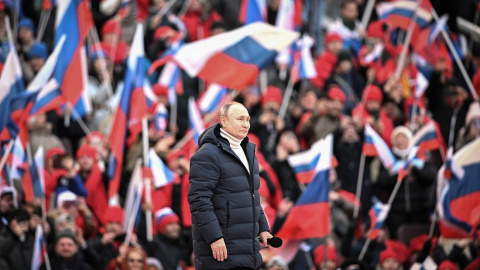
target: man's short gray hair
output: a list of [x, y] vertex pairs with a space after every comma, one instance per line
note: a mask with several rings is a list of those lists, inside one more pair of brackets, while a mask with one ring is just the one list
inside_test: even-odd
[[228, 117], [228, 113], [230, 109], [233, 105], [239, 105], [243, 106], [242, 104], [234, 101], [232, 101], [225, 103], [220, 109], [218, 114], [218, 118], [219, 124], [221, 121], [221, 116]]

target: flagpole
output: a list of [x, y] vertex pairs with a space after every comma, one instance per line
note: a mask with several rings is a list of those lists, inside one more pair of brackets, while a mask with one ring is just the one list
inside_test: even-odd
[[375, 0], [368, 0], [367, 4], [365, 8], [363, 16], [361, 21], [361, 25], [363, 30], [366, 31], [368, 24], [369, 21], [375, 4]]
[[406, 38], [404, 42], [400, 56], [398, 60], [397, 66], [395, 72], [395, 78], [400, 78], [401, 73], [403, 69], [405, 63], [406, 57], [408, 51], [408, 47], [410, 44], [413, 33], [414, 28], [416, 19], [417, 19], [418, 15], [417, 13], [419, 8], [423, 1], [424, 0], [419, 0], [415, 8], [414, 13], [409, 25], [408, 31], [406, 35]]
[[[359, 169], [357, 180], [356, 195], [355, 195], [358, 200], [360, 200], [361, 193], [363, 185], [363, 179], [365, 163], [366, 156], [365, 155], [362, 150]], [[356, 220], [358, 216], [359, 212], [360, 204], [354, 204], [354, 208], [353, 219]]]
[[[448, 35], [443, 27], [440, 28], [440, 29], [446, 43], [451, 52], [454, 57], [456, 63], [465, 81], [466, 82], [470, 92], [475, 100], [479, 100], [479, 98], [472, 83], [458, 54], [452, 43], [450, 36]], [[439, 20], [438, 14], [436, 12], [434, 8], [432, 11], [433, 18], [434, 16], [435, 22]]]
[[[390, 209], [391, 204], [392, 204], [395, 197], [402, 182], [402, 180], [397, 180], [396, 184], [391, 194], [387, 203], [388, 207], [389, 207], [387, 212], [386, 215], [387, 216], [388, 216]], [[367, 239], [363, 246], [360, 254], [358, 258], [358, 260], [362, 260], [364, 256], [371, 241], [370, 237], [369, 239], [368, 237]]]
[[[77, 120], [77, 121], [85, 134], [87, 135], [91, 134], [91, 132], [84, 121], [83, 120], [78, 113], [74, 107], [69, 103], [67, 103], [67, 106], [70, 110], [73, 115]], [[67, 116], [67, 112], [65, 115], [65, 117]], [[70, 118], [70, 113], [69, 115], [68, 113], [69, 117], [67, 118]]]
[[417, 115], [416, 111], [417, 109], [417, 99], [415, 96], [414, 99], [412, 106], [412, 112], [410, 122], [410, 130], [413, 132], [415, 130], [416, 126], [415, 119]]
[[[144, 166], [147, 166], [148, 158], [149, 141], [148, 134], [148, 121], [147, 117], [142, 117], [142, 129], [143, 135], [142, 133], [143, 154]], [[153, 240], [152, 231], [152, 212], [150, 206], [146, 211], [146, 223], [147, 237], [147, 241], [150, 242]], [[151, 180], [148, 176], [144, 178], [145, 185], [146, 203], [151, 206]]]
[[451, 146], [453, 145], [453, 141], [455, 133], [455, 127], [457, 119], [458, 109], [454, 109], [452, 117], [450, 123], [449, 137], [448, 140], [447, 149]]
[[169, 124], [170, 130], [170, 134], [171, 132], [174, 137], [178, 131], [177, 121], [178, 109], [178, 97], [175, 92], [176, 97], [175, 100], [171, 106]]
[[40, 20], [38, 29], [37, 34], [36, 40], [37, 42], [41, 42], [42, 39], [46, 28], [48, 24], [48, 21], [50, 17], [52, 8], [51, 8], [47, 10], [42, 10]]
[[6, 150], [3, 155], [0, 161], [0, 171], [2, 171], [4, 166], [5, 166], [7, 159], [9, 155], [12, 150], [14, 144], [14, 140], [12, 139], [11, 139], [8, 144]]

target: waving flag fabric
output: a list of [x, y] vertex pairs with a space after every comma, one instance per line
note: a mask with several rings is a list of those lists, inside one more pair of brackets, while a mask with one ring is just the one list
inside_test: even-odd
[[315, 175], [313, 180], [299, 198], [295, 205], [289, 213], [284, 224], [276, 236], [289, 240], [299, 240], [318, 237], [325, 237], [330, 231], [330, 223], [329, 196], [329, 182], [332, 154], [333, 135], [330, 134], [323, 140], [319, 142], [321, 151], [319, 160], [314, 169]]
[[13, 179], [22, 179], [23, 173], [24, 171], [23, 166], [26, 161], [27, 163], [27, 159], [25, 153], [25, 147], [21, 141], [20, 137], [18, 135], [15, 140], [13, 148], [11, 153], [12, 155], [11, 165], [10, 172], [10, 177]]
[[153, 129], [161, 134], [162, 134], [166, 131], [168, 123], [168, 112], [166, 108], [163, 104], [157, 104], [155, 110], [152, 121], [152, 125]]
[[54, 77], [60, 85], [61, 92], [66, 102], [74, 106], [79, 100], [83, 90], [87, 87], [87, 83], [84, 79], [86, 78], [86, 68], [85, 61], [82, 57], [83, 45], [88, 33], [93, 26], [93, 21], [89, 5], [89, 1], [85, 0], [63, 0], [58, 2], [56, 18], [56, 24], [55, 43], [57, 43], [62, 35], [66, 34], [66, 41], [60, 53], [62, 56], [58, 61], [54, 71]]
[[198, 139], [200, 135], [205, 129], [205, 127], [203, 121], [201, 117], [201, 114], [193, 97], [189, 97], [189, 108], [188, 112], [189, 116], [189, 124], [190, 128], [193, 133], [193, 138], [194, 142], [198, 147]]
[[324, 145], [323, 140], [319, 140], [313, 144], [309, 150], [295, 154], [289, 156], [287, 159], [295, 174], [299, 183], [305, 183], [303, 184], [309, 183], [313, 180], [316, 173], [316, 170], [315, 170], [320, 159], [322, 149], [320, 148]]
[[299, 35], [291, 31], [279, 29], [262, 22], [256, 22], [228, 32], [187, 44], [182, 47], [170, 58], [175, 62], [192, 77], [198, 76], [210, 83], [217, 83], [226, 87], [236, 89], [242, 89], [246, 86], [254, 81], [260, 69], [267, 67], [274, 60], [277, 53], [288, 47]]
[[125, 201], [124, 211], [125, 210], [123, 223], [122, 225], [123, 231], [127, 234], [133, 230], [134, 228], [140, 221], [141, 209], [140, 211], [143, 190], [144, 186], [142, 175], [142, 170], [140, 165], [140, 161], [137, 161], [136, 165], [133, 171], [128, 188], [128, 192]]
[[299, 80], [316, 78], [317, 74], [313, 61], [311, 53], [311, 48], [313, 44], [313, 39], [309, 36], [304, 34], [301, 40], [298, 42], [300, 50], [296, 52], [294, 58], [294, 62], [291, 73], [292, 78], [293, 82], [298, 82]]
[[[450, 157], [444, 166], [440, 169], [438, 174], [437, 195], [437, 207], [441, 222], [440, 230], [443, 236], [448, 238], [479, 237], [480, 223], [480, 181], [478, 181], [480, 173], [480, 139], [476, 139], [459, 150], [452, 158]], [[451, 171], [448, 173], [444, 172]]]
[[433, 8], [429, 0], [396, 0], [396, 1], [381, 3], [377, 6], [377, 12], [380, 18], [393, 27], [398, 27], [407, 30], [413, 18], [417, 5], [420, 3], [420, 5], [417, 10], [417, 17], [415, 21], [416, 27], [420, 28], [424, 28], [428, 26], [432, 18], [432, 12]]
[[[17, 52], [14, 45], [10, 43], [10, 50], [7, 56], [3, 70], [0, 76], [0, 107], [5, 111], [9, 111], [11, 101], [14, 96], [23, 92], [24, 91], [23, 76], [21, 67]], [[1, 140], [8, 140], [12, 134], [8, 134], [5, 128], [10, 120], [10, 115], [7, 113], [2, 113], [0, 116], [0, 128]]]
[[442, 30], [448, 30], [446, 24], [448, 20], [448, 15], [444, 15], [437, 21], [432, 22], [429, 26], [424, 29], [416, 30], [413, 37], [415, 41], [411, 44], [415, 51], [419, 52], [426, 47], [432, 44], [438, 36]]
[[367, 156], [378, 156], [382, 162], [383, 166], [388, 169], [391, 169], [396, 160], [394, 156], [387, 145], [374, 129], [368, 124], [365, 127], [365, 135], [363, 149], [363, 153]]
[[[183, 86], [182, 73], [179, 67], [174, 63], [169, 61], [165, 63], [165, 64], [159, 77], [158, 82], [159, 85], [167, 89], [168, 93], [168, 99], [170, 104], [176, 104], [176, 94], [183, 94]], [[162, 59], [164, 59], [159, 62], [164, 62], [171, 57], [183, 46], [183, 42], [179, 41], [173, 43], [167, 51], [162, 55]]]
[[416, 83], [415, 91], [414, 93], [415, 99], [418, 99], [422, 97], [429, 84], [427, 79], [425, 77], [421, 72], [417, 72]]
[[244, 24], [248, 24], [253, 23], [259, 21], [266, 21], [267, 17], [267, 7], [266, 0], [242, 0], [242, 2], [239, 17], [239, 21]]
[[227, 97], [227, 90], [226, 88], [214, 83], [212, 83], [207, 89], [205, 93], [202, 95], [198, 101], [198, 106], [200, 110], [203, 114], [216, 112], [217, 108], [222, 102], [223, 99]]
[[150, 149], [148, 157], [147, 167], [152, 171], [153, 179], [154, 184], [155, 188], [160, 188], [170, 183], [175, 179], [175, 175], [163, 162], [158, 156], [153, 149]]
[[412, 147], [408, 156], [405, 160], [397, 160], [389, 171], [391, 172], [389, 173], [398, 173], [398, 181], [402, 181], [408, 173], [410, 166], [414, 166], [418, 168], [418, 169], [422, 169], [424, 165], [424, 160], [418, 158], [418, 147]]
[[385, 204], [383, 204], [380, 202], [376, 202], [372, 207], [369, 212], [370, 222], [370, 230], [369, 237], [371, 240], [375, 240], [377, 238], [380, 231], [388, 215], [389, 209], [390, 211], [390, 206]]
[[425, 125], [419, 130], [415, 134], [412, 140], [412, 145], [419, 147], [419, 151], [426, 151], [424, 150], [430, 151], [435, 150], [441, 148], [445, 151], [445, 144], [439, 130], [436, 126], [435, 122], [431, 121]]
[[44, 171], [44, 153], [43, 148], [44, 147], [40, 146], [35, 154], [33, 161], [32, 159], [32, 164], [29, 164], [27, 173], [26, 173], [22, 183], [24, 190], [25, 195], [25, 199], [27, 202], [32, 201], [35, 199], [40, 199], [45, 196]]
[[40, 267], [45, 260], [45, 256], [49, 256], [47, 254], [46, 242], [45, 241], [43, 229], [41, 224], [37, 224], [37, 225], [35, 233], [35, 240], [33, 249], [32, 260], [31, 268], [32, 270], [36, 270], [40, 269]]
[[[109, 185], [109, 197], [112, 198], [116, 195], [118, 191], [123, 163], [125, 143], [130, 144], [135, 140], [137, 135], [141, 132], [141, 119], [147, 115], [147, 111], [146, 100], [143, 88], [145, 74], [143, 60], [144, 60], [143, 43], [143, 27], [140, 23], [137, 27], [127, 63], [127, 68], [120, 103], [115, 112], [115, 115], [109, 137], [110, 146], [111, 148], [109, 177], [111, 178]], [[129, 135], [127, 142], [127, 131]]]

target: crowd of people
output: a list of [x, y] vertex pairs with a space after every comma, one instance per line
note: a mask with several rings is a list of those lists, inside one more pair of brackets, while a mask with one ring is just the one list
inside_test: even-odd
[[[279, 231], [290, 211], [307, 186], [299, 183], [288, 161], [289, 156], [309, 149], [312, 144], [330, 134], [334, 135], [335, 167], [331, 169], [329, 198], [331, 233], [323, 239], [305, 239], [292, 260], [288, 261], [269, 247], [261, 251], [264, 263], [261, 269], [374, 269], [397, 270], [421, 264], [428, 258], [442, 269], [480, 269], [480, 242], [472, 236], [458, 239], [440, 234], [435, 217], [437, 172], [444, 162], [447, 147], [452, 146], [456, 151], [480, 136], [480, 104], [474, 97], [447, 47], [445, 37], [440, 35], [424, 46], [417, 46], [420, 41], [414, 37], [409, 44], [403, 44], [408, 32], [382, 21], [374, 9], [366, 29], [360, 23], [368, 0], [317, 1], [297, 1], [294, 8], [303, 21], [299, 31], [311, 34], [316, 42], [311, 49], [317, 77], [296, 83], [284, 118], [279, 115], [290, 72], [288, 64], [274, 62], [262, 72], [267, 79], [267, 88], [252, 84], [244, 89], [229, 89], [230, 97], [244, 105], [251, 117], [249, 140], [255, 144], [261, 179], [260, 193], [261, 201], [272, 235]], [[14, 186], [2, 186], [0, 190], [0, 269], [31, 269], [37, 226], [42, 227], [49, 254], [40, 269], [194, 269], [190, 210], [188, 200], [190, 159], [197, 149], [192, 141], [175, 148], [189, 132], [188, 101], [190, 96], [198, 100], [210, 83], [182, 72], [183, 92], [178, 92], [175, 108], [169, 103], [168, 90], [157, 83], [161, 69], [146, 75], [157, 98], [156, 102], [177, 115], [175, 122], [170, 121], [162, 131], [149, 124], [148, 144], [175, 174], [175, 180], [164, 187], [151, 189], [151, 204], [142, 199], [141, 216], [132, 235], [126, 235], [123, 208], [135, 162], [142, 156], [142, 135], [126, 148], [119, 190], [119, 206], [108, 202], [109, 133], [123, 84], [129, 50], [137, 23], [144, 24], [145, 70], [176, 41], [193, 42], [240, 27], [241, 0], [130, 0], [125, 8], [122, 0], [90, 0], [89, 4], [98, 34], [92, 34], [85, 42], [88, 61], [88, 90], [93, 110], [78, 122], [58, 109], [32, 116], [28, 122], [29, 146], [34, 154], [40, 146], [45, 150], [44, 199], [28, 198], [23, 191], [21, 179], [13, 179]], [[5, 16], [10, 18], [25, 84], [29, 84], [45, 63], [55, 44], [55, 7], [45, 16], [41, 0], [20, 1], [20, 10], [8, 1], [0, 1], [0, 71], [9, 52]], [[369, 124], [387, 144], [396, 158], [402, 160], [410, 154], [413, 135], [422, 127], [433, 121], [446, 146], [424, 153], [424, 166], [411, 166], [391, 204], [391, 209], [378, 237], [369, 244], [361, 260], [357, 260], [370, 232], [369, 210], [376, 201], [387, 203], [397, 181], [397, 175], [383, 166], [378, 157], [367, 157], [362, 170], [361, 160], [365, 126]], [[464, 0], [454, 6], [448, 1], [431, 1], [437, 11], [451, 15], [448, 25], [451, 35], [459, 42], [462, 38], [454, 20], [458, 15], [472, 22], [478, 3]], [[461, 56], [469, 78], [480, 96], [480, 46], [467, 34], [469, 46]], [[267, 0], [267, 23], [274, 25], [281, 0]], [[420, 98], [415, 98], [416, 80], [421, 72], [428, 79], [428, 86]], [[146, 214], [153, 212], [153, 239], [148, 238]], [[396, 71], [403, 47], [408, 46], [406, 57], [398, 77]], [[216, 117], [204, 115], [206, 127], [215, 123]], [[362, 178], [361, 195], [356, 198], [358, 180]], [[44, 28], [39, 39], [41, 20]], [[151, 110], [151, 123], [156, 110]]]

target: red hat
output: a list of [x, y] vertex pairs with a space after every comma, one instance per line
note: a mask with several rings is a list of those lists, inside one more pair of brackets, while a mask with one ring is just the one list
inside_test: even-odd
[[330, 88], [327, 93], [327, 97], [331, 100], [338, 100], [342, 102], [343, 103], [345, 103], [346, 99], [345, 95], [341, 89], [336, 87], [332, 87], [334, 88]]
[[108, 223], [113, 222], [121, 224], [123, 223], [124, 215], [124, 209], [118, 206], [110, 206], [106, 208], [106, 209], [103, 216], [103, 224], [107, 224]]
[[325, 38], [325, 40], [326, 44], [327, 44], [334, 41], [338, 41], [343, 42], [343, 39], [338, 33], [334, 32], [330, 32], [329, 34], [328, 32]]
[[91, 132], [88, 136], [87, 134], [86, 140], [88, 144], [89, 144], [93, 143], [91, 142], [97, 139], [101, 141], [104, 145], [107, 142], [104, 134], [98, 131], [93, 131], [95, 132]]
[[155, 227], [157, 231], [157, 233], [161, 233], [166, 226], [171, 223], [179, 223], [180, 221], [178, 216], [174, 213], [172, 209], [168, 207], [164, 207], [156, 212], [155, 215]]
[[[314, 252], [315, 264], [317, 267], [325, 258], [325, 246], [323, 245], [321, 245], [317, 247]], [[328, 247], [327, 245], [327, 260], [336, 261], [336, 251], [334, 247], [334, 246], [329, 245]]]
[[101, 33], [103, 37], [106, 33], [107, 34], [113, 33], [119, 35], [117, 36], [122, 36], [122, 28], [119, 22], [115, 20], [111, 19], [112, 20], [109, 20], [102, 26]]
[[155, 95], [158, 96], [168, 96], [168, 88], [157, 83], [153, 85], [152, 89]]
[[402, 242], [395, 240], [386, 240], [385, 243], [387, 249], [390, 249], [399, 255], [397, 256], [400, 262], [403, 263], [408, 259], [407, 254], [408, 256], [408, 247]]
[[77, 150], [76, 157], [78, 159], [83, 156], [87, 156], [95, 160], [96, 162], [96, 151], [94, 147], [88, 144], [84, 144]]
[[456, 264], [449, 260], [445, 260], [439, 265], [438, 270], [447, 270], [445, 269], [454, 270], [458, 270], [458, 268]]
[[59, 147], [53, 147], [49, 149], [46, 154], [46, 159], [48, 160], [52, 158], [53, 156], [57, 155], [61, 155], [66, 154], [65, 150], [63, 148]]
[[166, 158], [167, 164], [178, 158], [183, 156], [183, 157], [187, 158], [188, 157], [188, 153], [185, 150], [181, 149], [173, 149], [169, 151]]
[[423, 234], [412, 238], [409, 243], [409, 253], [418, 252], [422, 250], [425, 243], [428, 239], [428, 235], [427, 234]]
[[157, 28], [154, 33], [154, 39], [156, 40], [161, 39], [165, 37], [169, 37], [175, 34], [176, 31], [171, 27], [169, 26], [161, 26]]
[[263, 106], [268, 102], [275, 102], [280, 106], [282, 102], [282, 92], [279, 88], [272, 86], [268, 86], [264, 93], [262, 94], [261, 101], [261, 105]]
[[382, 21], [374, 21], [369, 24], [367, 28], [367, 37], [372, 37], [383, 38], [384, 36], [384, 31], [383, 27], [384, 25]]
[[372, 100], [375, 101], [382, 102], [383, 96], [383, 94], [379, 87], [378, 87], [374, 85], [370, 85], [366, 87], [363, 92], [363, 98], [365, 102]]
[[390, 258], [392, 258], [396, 260], [400, 263], [401, 260], [400, 259], [396, 252], [392, 249], [391, 248], [387, 248], [380, 253], [379, 262], [381, 264], [386, 260]]

